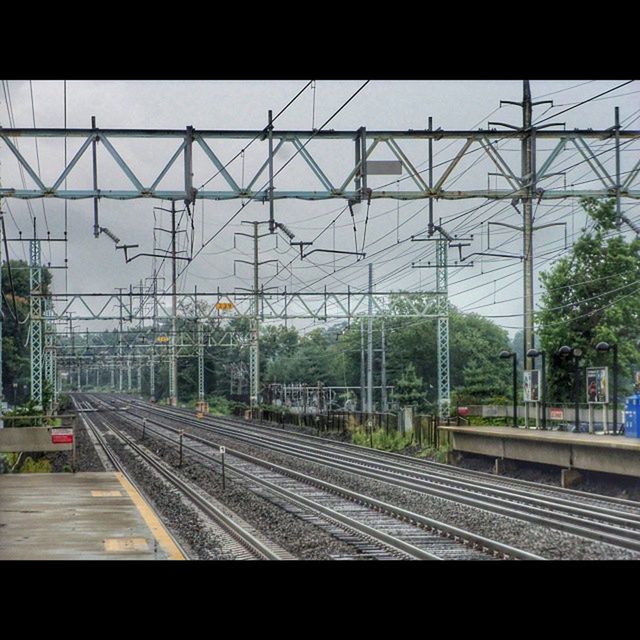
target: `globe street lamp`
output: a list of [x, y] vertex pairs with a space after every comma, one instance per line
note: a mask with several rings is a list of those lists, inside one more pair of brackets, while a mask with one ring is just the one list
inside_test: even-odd
[[[611, 350], [613, 351], [613, 434], [617, 435], [617, 413], [618, 405], [617, 401], [618, 389], [618, 349], [617, 344], [610, 344], [606, 342], [601, 342], [596, 345], [596, 350], [602, 352], [607, 352]], [[606, 431], [606, 424], [605, 429]]]
[[517, 428], [518, 424], [517, 407], [517, 357], [516, 353], [504, 350], [499, 354], [499, 358], [504, 359], [513, 358], [513, 369], [512, 373], [513, 377], [512, 379], [513, 389], [512, 388], [513, 396], [513, 427]]
[[574, 348], [564, 345], [558, 350], [558, 354], [564, 358], [573, 357], [574, 361], [574, 414], [575, 412], [574, 421], [574, 431], [578, 433], [580, 424], [579, 419], [579, 360], [582, 355], [582, 350], [579, 348]]
[[535, 360], [539, 355], [541, 358], [541, 392], [542, 402], [541, 400], [542, 408], [542, 430], [546, 430], [546, 384], [545, 379], [546, 377], [545, 372], [546, 368], [545, 365], [545, 351], [534, 349], [529, 349], [525, 355]]

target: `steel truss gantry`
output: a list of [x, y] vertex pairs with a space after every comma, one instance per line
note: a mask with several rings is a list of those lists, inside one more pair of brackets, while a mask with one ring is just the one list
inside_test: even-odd
[[[45, 197], [69, 199], [96, 198], [124, 199], [151, 198], [166, 200], [212, 200], [251, 199], [263, 202], [286, 198], [309, 200], [344, 199], [353, 200], [387, 198], [405, 200], [430, 198], [455, 200], [468, 198], [517, 199], [527, 196], [530, 176], [519, 176], [497, 149], [495, 143], [502, 140], [526, 140], [534, 133], [537, 141], [552, 141], [553, 147], [536, 170], [537, 185], [552, 175], [564, 150], [571, 146], [578, 150], [602, 187], [583, 189], [537, 186], [535, 198], [552, 199], [582, 196], [640, 198], [640, 189], [631, 188], [640, 171], [640, 162], [633, 158], [622, 182], [610, 173], [599, 159], [604, 152], [592, 150], [588, 140], [609, 141], [612, 150], [640, 136], [639, 130], [544, 129], [524, 130], [418, 130], [398, 131], [388, 130], [324, 131], [262, 130], [197, 130], [190, 126], [185, 129], [0, 128], [0, 159], [5, 166], [10, 157], [27, 171], [32, 188], [8, 185], [5, 176], [0, 197], [27, 199]], [[21, 153], [14, 141], [28, 138], [78, 141], [78, 148], [54, 180], [48, 180]], [[508, 188], [496, 189], [448, 190], [445, 185], [465, 156], [475, 151], [483, 152], [507, 182]], [[289, 145], [309, 169], [303, 178], [311, 181], [299, 190], [275, 189], [267, 177], [263, 185], [257, 187], [274, 157], [284, 145]], [[142, 168], [132, 166], [115, 147], [123, 141], [145, 143], [153, 141], [176, 142], [177, 146], [160, 162], [155, 179], [144, 183], [138, 176]], [[277, 142], [274, 148], [262, 147], [264, 161], [245, 187], [240, 166], [226, 167], [221, 158], [224, 150], [214, 148], [235, 141], [243, 145], [252, 139]], [[417, 166], [416, 153], [410, 142], [460, 140], [461, 146], [449, 160], [439, 163], [440, 175], [430, 189]], [[377, 188], [369, 178], [376, 174], [371, 160], [377, 147], [396, 158], [411, 181], [405, 190], [390, 189], [388, 183]], [[63, 183], [72, 177], [84, 156], [92, 163], [92, 183], [84, 188], [66, 189]], [[97, 153], [89, 160], [90, 152], [97, 144], [114, 161], [123, 185], [115, 189], [103, 189], [106, 166], [112, 183], [113, 162], [97, 162]], [[180, 189], [160, 189], [163, 180], [180, 156], [184, 167], [184, 180]], [[322, 147], [329, 149], [330, 157], [345, 159], [340, 175], [328, 176], [330, 172], [321, 168], [322, 161], [313, 156], [323, 156]], [[194, 185], [194, 174], [197, 170], [206, 182], [213, 171], [224, 183], [225, 189], [198, 190]], [[193, 153], [196, 149], [200, 149], [198, 165]]]
[[[375, 292], [346, 290], [337, 292], [326, 291], [322, 293], [288, 292], [285, 288], [282, 292], [272, 291], [260, 291], [259, 317], [261, 321], [304, 319], [323, 321], [330, 319], [350, 319], [369, 316], [369, 300], [373, 315], [392, 315], [396, 317], [437, 317], [438, 313], [436, 300], [438, 292], [411, 292], [393, 291]], [[140, 302], [140, 298], [149, 298], [154, 293], [91, 293], [50, 294], [52, 301], [56, 303], [53, 319], [67, 319], [69, 312], [74, 312], [74, 320], [104, 320], [130, 322], [150, 321], [154, 319]], [[254, 293], [220, 292], [198, 292], [178, 293], [178, 317], [182, 320], [226, 320], [234, 318], [254, 319], [255, 297]], [[170, 295], [157, 294], [156, 321], [170, 320], [172, 316]]]
[[[616, 197], [619, 218], [621, 198], [640, 199], [637, 182], [640, 171], [640, 154], [626, 153], [622, 167], [621, 148], [640, 138], [639, 130], [624, 130], [620, 127], [617, 108], [615, 125], [607, 130], [577, 129], [571, 131], [555, 128], [558, 124], [537, 127], [525, 116], [522, 128], [509, 126], [510, 130], [482, 129], [476, 131], [429, 129], [401, 131], [359, 129], [355, 131], [275, 131], [269, 117], [269, 125], [260, 131], [175, 129], [98, 129], [93, 118], [91, 129], [16, 128], [0, 129], [0, 162], [7, 167], [10, 157], [26, 171], [32, 188], [18, 186], [18, 173], [14, 171], [16, 186], [2, 185], [0, 196], [25, 199], [47, 197], [66, 199], [93, 198], [96, 220], [98, 199], [151, 198], [174, 201], [246, 199], [270, 203], [270, 230], [273, 230], [273, 200], [291, 198], [310, 200], [344, 199], [353, 202], [384, 198], [403, 200], [454, 200], [472, 198], [522, 200], [526, 212], [533, 200], [585, 197]], [[260, 320], [306, 318], [321, 320], [366, 316], [350, 306], [351, 296], [347, 295], [347, 305], [326, 294], [262, 293]], [[46, 180], [17, 148], [17, 138], [43, 138], [76, 141], [70, 159], [60, 167], [55, 180]], [[467, 156], [477, 152], [494, 165], [507, 188], [448, 189], [457, 169], [461, 169]], [[448, 339], [448, 311], [443, 304], [444, 296], [439, 290], [427, 313], [409, 313], [410, 317], [439, 317], [439, 401], [441, 413], [448, 404], [448, 366], [442, 354]], [[296, 176], [297, 183], [304, 182], [299, 190], [277, 189], [273, 182], [273, 157], [287, 144], [308, 168], [306, 177]], [[139, 176], [141, 169], [124, 160], [122, 148], [136, 143], [165, 142], [166, 157], [156, 153], [159, 163], [155, 179], [144, 182]], [[267, 145], [253, 147], [261, 158], [257, 171], [245, 185], [244, 166], [227, 166], [221, 159], [229, 142], [246, 140], [267, 141]], [[595, 183], [597, 187], [581, 188], [554, 185], [549, 179], [565, 172], [561, 164], [565, 150], [576, 148], [591, 172], [591, 180], [582, 180], [583, 184]], [[390, 189], [391, 182], [377, 179], [375, 156], [382, 150], [396, 159], [405, 175], [405, 189]], [[431, 156], [432, 143], [444, 140], [461, 142], [450, 158], [438, 164], [439, 175], [434, 177]], [[522, 148], [521, 168], [512, 168], [496, 145], [508, 139], [520, 141]], [[106, 163], [98, 163], [98, 147], [116, 163], [121, 184], [112, 189], [103, 189]], [[63, 188], [70, 176], [77, 177], [83, 157], [92, 163], [92, 183], [83, 188]], [[89, 314], [81, 319], [119, 319], [104, 313], [112, 301], [106, 294], [105, 306], [96, 312], [85, 305], [90, 294], [77, 294], [67, 301], [66, 309], [79, 300]], [[525, 344], [533, 340], [531, 276], [525, 275]], [[250, 297], [240, 298], [233, 294], [224, 294], [218, 301], [235, 303], [233, 317], [251, 317]], [[166, 177], [181, 157], [185, 175], [178, 188], [168, 188]], [[427, 184], [420, 170], [424, 140], [430, 143], [429, 179]], [[38, 352], [33, 346], [42, 337], [34, 334], [32, 325], [32, 352], [36, 358], [35, 368], [32, 360], [32, 389], [37, 388]], [[216, 177], [220, 188], [199, 189], [194, 186], [194, 175], [203, 176], [203, 187]], [[328, 149], [334, 173], [322, 169], [323, 149]], [[615, 151], [615, 169], [608, 169], [602, 156]], [[524, 113], [530, 113], [531, 101], [527, 86], [522, 104]], [[214, 304], [209, 308], [209, 317], [225, 317]], [[540, 141], [551, 141], [551, 147], [543, 152], [536, 144]], [[529, 272], [533, 254], [524, 248]], [[39, 317], [34, 302], [31, 320]], [[361, 293], [360, 304], [369, 300], [366, 293]], [[597, 151], [591, 145], [593, 140], [602, 143]], [[376, 309], [381, 313], [387, 309], [385, 302]], [[441, 246], [438, 251], [441, 258], [447, 247]], [[135, 318], [131, 304], [129, 320]], [[140, 310], [138, 320], [146, 319]]]

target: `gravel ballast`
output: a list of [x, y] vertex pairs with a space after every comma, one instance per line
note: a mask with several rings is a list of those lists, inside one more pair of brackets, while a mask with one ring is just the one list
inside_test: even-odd
[[292, 456], [246, 444], [229, 437], [210, 433], [193, 427], [184, 426], [185, 432], [192, 432], [214, 442], [298, 471], [312, 475], [321, 479], [402, 507], [503, 543], [508, 544], [550, 559], [570, 559], [574, 560], [601, 559], [640, 559], [640, 554], [608, 544], [582, 538], [575, 535], [501, 515], [484, 511], [478, 508], [392, 486], [386, 483], [326, 467], [319, 464], [301, 460]]
[[[182, 469], [176, 468], [179, 462], [178, 453], [159, 442], [147, 437], [144, 442], [145, 447], [171, 465], [174, 471], [220, 501], [258, 530], [267, 538], [280, 545], [301, 560], [327, 560], [337, 556], [361, 559], [353, 547], [335, 538], [316, 525], [307, 522], [275, 505], [271, 501], [253, 493], [240, 483], [230, 481], [228, 474], [224, 492], [220, 475], [201, 463], [185, 459]], [[118, 455], [162, 515], [170, 528], [196, 552], [199, 559], [228, 559], [209, 552], [212, 547], [219, 546], [217, 540], [202, 539], [203, 522], [199, 514], [190, 508], [197, 515], [186, 518], [181, 514], [187, 506], [176, 490], [168, 490], [167, 485], [112, 434], [108, 440]], [[121, 423], [116, 425], [138, 441], [141, 434]]]

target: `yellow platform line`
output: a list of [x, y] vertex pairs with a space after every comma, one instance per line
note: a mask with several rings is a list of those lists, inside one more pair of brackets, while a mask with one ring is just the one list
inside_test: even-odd
[[149, 505], [135, 488], [121, 472], [115, 472], [116, 477], [134, 503], [149, 528], [160, 545], [167, 554], [170, 560], [184, 560], [186, 559], [177, 546], [168, 532], [166, 528]]

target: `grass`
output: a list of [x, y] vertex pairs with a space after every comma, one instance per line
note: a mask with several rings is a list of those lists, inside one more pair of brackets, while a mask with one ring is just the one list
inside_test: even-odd
[[367, 428], [358, 427], [352, 430], [352, 440], [354, 444], [370, 447], [373, 442], [373, 448], [386, 451], [398, 451], [404, 449], [412, 444], [412, 434], [404, 435], [398, 431], [391, 431], [387, 434], [384, 429], [379, 429], [375, 430], [371, 434]]

